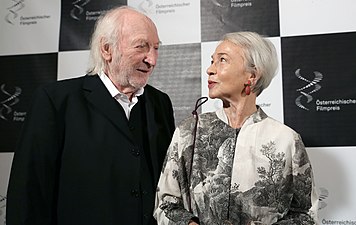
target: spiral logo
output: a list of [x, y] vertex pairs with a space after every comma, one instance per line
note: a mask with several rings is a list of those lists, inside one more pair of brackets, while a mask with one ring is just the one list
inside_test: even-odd
[[9, 7], [7, 8], [8, 12], [5, 17], [5, 21], [8, 23], [13, 25], [15, 20], [19, 15], [19, 13], [17, 13], [25, 7], [24, 0], [12, 0], [13, 4]]
[[80, 16], [83, 14], [84, 10], [84, 6], [88, 4], [91, 1], [89, 0], [77, 0], [73, 2], [72, 3], [73, 7], [71, 11], [70, 12], [70, 16], [74, 19], [79, 21], [80, 20]]
[[151, 8], [152, 10], [153, 2], [152, 0], [142, 0], [140, 4], [138, 5], [138, 9], [143, 12], [146, 13], [150, 13], [151, 9], [150, 11]]
[[308, 111], [309, 109], [301, 103], [302, 99], [305, 98], [307, 104], [311, 102], [313, 98], [311, 94], [312, 94], [320, 90], [321, 89], [321, 85], [317, 84], [322, 80], [323, 76], [320, 72], [316, 71], [314, 71], [314, 79], [311, 81], [303, 77], [300, 73], [300, 69], [295, 70], [295, 74], [297, 77], [299, 79], [308, 83], [304, 86], [296, 90], [296, 91], [300, 93], [300, 94], [295, 100], [295, 104], [300, 108]]
[[329, 195], [329, 191], [325, 188], [321, 187], [319, 189], [319, 200], [318, 209], [320, 210], [326, 207], [327, 207], [328, 203], [327, 205], [327, 200]]
[[227, 1], [221, 0], [211, 0], [211, 1], [213, 4], [214, 5], [218, 7], [225, 8], [229, 7], [230, 5], [231, 4]]
[[16, 104], [20, 101], [18, 97], [20, 96], [22, 91], [21, 88], [17, 87], [15, 87], [15, 90], [13, 94], [9, 93], [6, 89], [5, 91], [5, 84], [2, 84], [0, 88], [1, 92], [7, 96], [8, 96], [5, 100], [1, 101], [0, 110], [0, 118], [4, 120], [8, 120], [7, 117], [13, 110], [12, 111], [12, 106]]

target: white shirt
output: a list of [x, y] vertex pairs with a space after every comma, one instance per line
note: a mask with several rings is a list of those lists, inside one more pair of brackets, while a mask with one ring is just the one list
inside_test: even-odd
[[102, 71], [99, 75], [100, 78], [111, 95], [114, 98], [118, 101], [124, 110], [127, 118], [128, 120], [130, 117], [130, 113], [135, 104], [139, 101], [138, 100], [137, 96], [139, 96], [143, 94], [144, 92], [144, 88], [140, 88], [134, 95], [131, 101], [129, 99], [127, 95], [123, 93], [120, 92], [115, 86], [106, 74]]

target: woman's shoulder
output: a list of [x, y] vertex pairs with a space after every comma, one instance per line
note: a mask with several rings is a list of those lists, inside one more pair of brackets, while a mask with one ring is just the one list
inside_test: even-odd
[[260, 130], [264, 133], [269, 135], [268, 136], [284, 137], [286, 139], [295, 140], [300, 138], [300, 137], [299, 133], [292, 128], [285, 124], [269, 116], [267, 117], [261, 121], [260, 126], [261, 126]]
[[258, 115], [259, 120], [254, 124], [263, 127], [263, 130], [270, 131], [273, 133], [281, 133], [293, 135], [297, 134], [297, 132], [292, 128], [280, 121], [267, 115], [262, 109], [259, 109], [257, 113]]

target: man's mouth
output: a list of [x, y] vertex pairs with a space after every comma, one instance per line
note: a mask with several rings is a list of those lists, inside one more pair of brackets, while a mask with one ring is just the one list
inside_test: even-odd
[[147, 69], [137, 69], [137, 71], [144, 73], [149, 73], [151, 71]]

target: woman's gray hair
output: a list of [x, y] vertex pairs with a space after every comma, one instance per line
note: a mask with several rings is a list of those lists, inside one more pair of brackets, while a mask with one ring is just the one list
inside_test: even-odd
[[125, 9], [136, 10], [128, 6], [121, 6], [116, 8], [115, 8], [108, 11], [101, 16], [99, 18], [96, 22], [90, 43], [90, 53], [89, 66], [87, 72], [90, 75], [94, 75], [100, 73], [104, 69], [106, 65], [104, 60], [101, 54], [101, 44], [107, 44], [113, 47], [113, 49], [117, 49], [118, 41], [120, 37], [121, 31], [121, 24], [120, 24], [122, 20], [120, 18], [122, 14], [120, 12]]
[[251, 90], [256, 93], [257, 96], [260, 95], [263, 90], [268, 87], [272, 80], [276, 74], [278, 65], [278, 59], [275, 47], [274, 46], [271, 41], [254, 32], [236, 32], [232, 33], [228, 33], [223, 36], [222, 41], [229, 41], [237, 45], [242, 48], [244, 54], [245, 60], [245, 69], [249, 72], [253, 73], [259, 78], [256, 83]]

